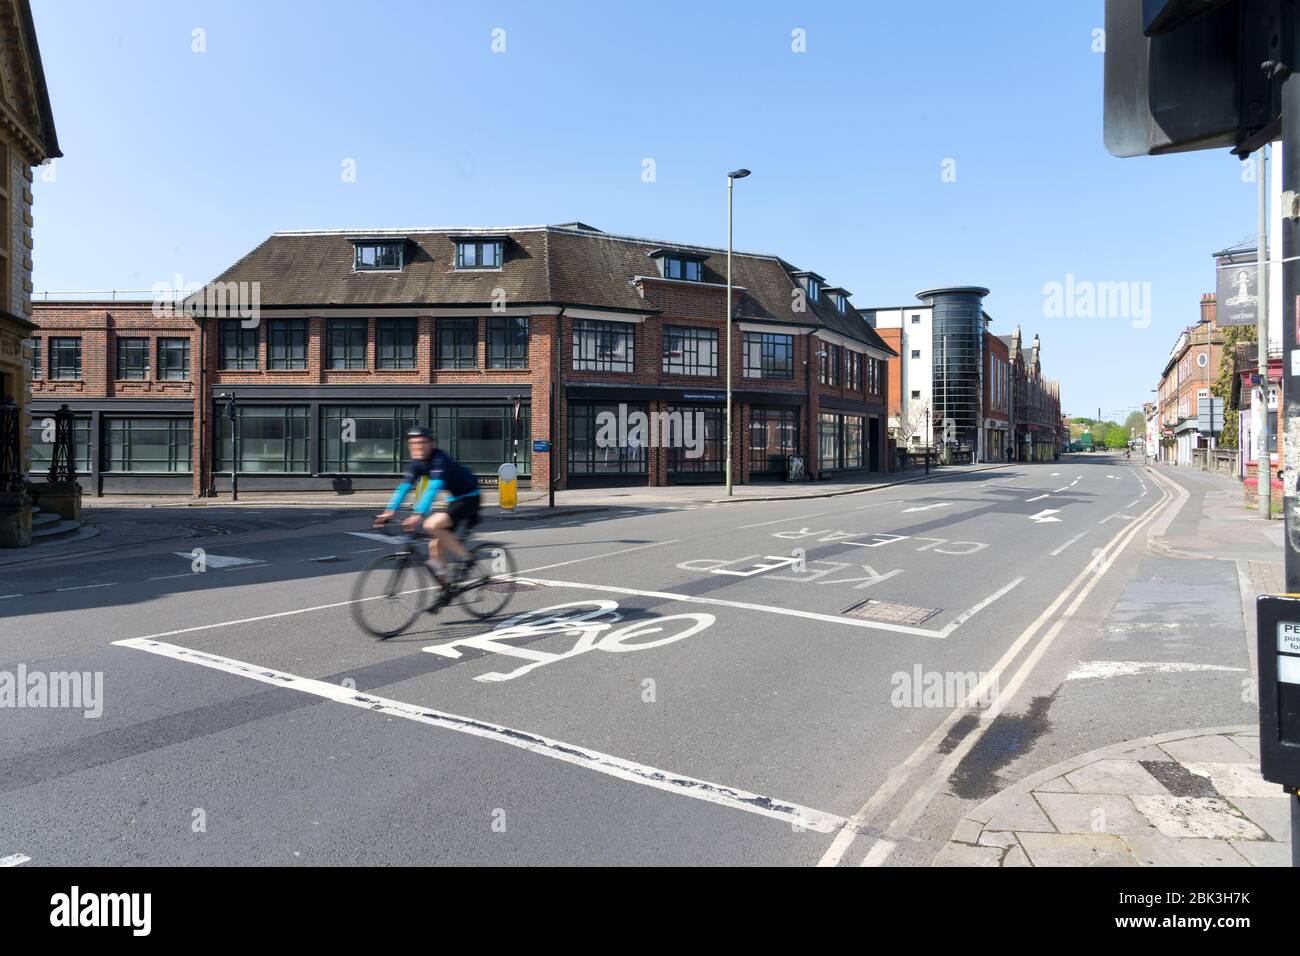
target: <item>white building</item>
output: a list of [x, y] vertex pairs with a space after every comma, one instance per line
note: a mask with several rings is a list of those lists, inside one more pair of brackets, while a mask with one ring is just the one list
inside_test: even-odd
[[[919, 303], [915, 306], [873, 309], [868, 311], [868, 321], [878, 329], [901, 329], [901, 344], [899, 349], [900, 387], [899, 392], [903, 415], [921, 424], [911, 430], [911, 445], [934, 445], [932, 405], [934, 396], [933, 383], [933, 307]], [[900, 423], [897, 409], [889, 409], [889, 427], [897, 433]]]

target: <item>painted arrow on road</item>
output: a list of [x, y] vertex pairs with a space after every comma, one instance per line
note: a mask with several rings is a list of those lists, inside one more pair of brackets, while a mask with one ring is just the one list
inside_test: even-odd
[[1029, 516], [1029, 520], [1037, 522], [1058, 522], [1062, 519], [1052, 516], [1059, 512], [1059, 509], [1045, 509], [1037, 514]]
[[947, 502], [942, 502], [924, 506], [920, 506], [904, 509], [902, 513], [918, 512], [930, 510], [941, 507], [949, 506], [953, 503]]

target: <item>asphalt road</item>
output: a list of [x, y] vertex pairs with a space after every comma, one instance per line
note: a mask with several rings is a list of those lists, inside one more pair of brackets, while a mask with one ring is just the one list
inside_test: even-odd
[[[102, 673], [102, 715], [73, 708], [0, 708], [0, 856], [29, 856], [31, 864], [916, 864], [930, 861], [966, 809], [1053, 756], [1173, 728], [1169, 701], [1200, 693], [1194, 716], [1205, 726], [1249, 721], [1252, 710], [1230, 688], [1244, 650], [1238, 599], [1216, 578], [1202, 640], [1180, 644], [1176, 657], [1226, 661], [1223, 672], [1146, 696], [1113, 682], [1090, 689], [1064, 679], [1097, 645], [1117, 608], [1139, 623], [1181, 618], [1187, 607], [1140, 597], [1154, 574], [1145, 534], [1182, 504], [1172, 483], [1122, 459], [1073, 455], [1057, 463], [1013, 466], [829, 499], [591, 513], [536, 521], [488, 521], [480, 536], [509, 543], [525, 580], [505, 616], [525, 615], [505, 635], [453, 609], [384, 644], [356, 631], [347, 605], [356, 573], [386, 545], [368, 536], [366, 515], [353, 509], [204, 509], [204, 523], [220, 533], [0, 571], [0, 671]], [[1059, 703], [1063, 681], [1081, 696]]]

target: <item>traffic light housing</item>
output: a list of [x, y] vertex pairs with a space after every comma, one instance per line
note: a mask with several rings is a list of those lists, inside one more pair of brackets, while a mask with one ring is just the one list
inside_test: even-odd
[[1105, 39], [1104, 139], [1110, 153], [1124, 157], [1229, 147], [1243, 155], [1280, 135], [1281, 81], [1285, 78], [1264, 65], [1292, 61], [1288, 30], [1296, 0], [1136, 0], [1106, 0]]

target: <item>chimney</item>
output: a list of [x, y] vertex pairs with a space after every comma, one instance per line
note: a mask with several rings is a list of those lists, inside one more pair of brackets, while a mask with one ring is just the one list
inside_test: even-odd
[[1206, 323], [1215, 324], [1217, 316], [1217, 299], [1215, 293], [1203, 293], [1201, 300], [1200, 311], [1200, 323]]

